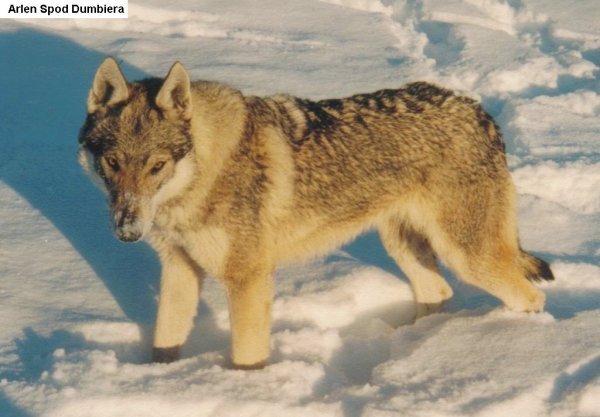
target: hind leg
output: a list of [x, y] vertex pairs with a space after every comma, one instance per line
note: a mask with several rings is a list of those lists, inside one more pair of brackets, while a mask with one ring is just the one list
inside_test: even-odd
[[499, 298], [511, 311], [536, 312], [543, 310], [545, 295], [533, 286], [527, 277], [531, 275], [519, 246], [512, 188], [510, 182], [507, 187], [484, 191], [463, 194], [461, 200], [463, 207], [457, 207], [449, 201], [445, 204], [441, 204], [441, 215], [431, 223], [428, 235], [433, 237], [432, 246], [443, 262], [453, 269], [459, 278]]
[[[543, 310], [545, 299], [544, 294], [536, 288], [532, 284], [526, 277], [526, 272], [516, 259], [520, 254], [506, 246], [502, 245], [493, 249], [489, 248], [486, 252], [476, 254], [458, 249], [452, 258], [446, 261], [449, 265], [464, 281], [489, 293], [500, 299], [509, 310], [521, 312], [539, 312]], [[461, 258], [465, 261], [456, 262]]]
[[426, 237], [415, 230], [400, 220], [389, 220], [379, 231], [382, 242], [386, 250], [410, 280], [416, 302], [416, 318], [439, 312], [444, 302], [451, 298], [453, 293], [451, 288], [440, 274], [435, 255]]

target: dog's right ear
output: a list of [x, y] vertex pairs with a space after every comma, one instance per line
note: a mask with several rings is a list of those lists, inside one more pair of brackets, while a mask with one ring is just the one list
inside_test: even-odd
[[114, 58], [108, 57], [102, 62], [97, 71], [87, 101], [88, 113], [94, 113], [100, 109], [113, 105], [126, 100], [129, 95], [127, 83], [117, 63]]

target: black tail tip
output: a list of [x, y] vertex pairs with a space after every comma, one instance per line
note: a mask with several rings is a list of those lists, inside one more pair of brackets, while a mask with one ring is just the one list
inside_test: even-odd
[[538, 259], [540, 264], [539, 269], [539, 277], [544, 280], [548, 281], [552, 281], [555, 280], [554, 274], [553, 273], [548, 263], [540, 259]]
[[528, 275], [528, 279], [532, 281], [551, 281], [555, 280], [554, 274], [550, 268], [549, 264], [543, 260], [535, 257], [536, 265], [537, 266], [536, 271], [529, 276]]

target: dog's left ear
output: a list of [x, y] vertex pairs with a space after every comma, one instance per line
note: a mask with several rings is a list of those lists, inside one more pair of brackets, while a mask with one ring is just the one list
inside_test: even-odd
[[192, 114], [191, 91], [191, 83], [187, 72], [180, 62], [175, 62], [169, 71], [161, 88], [156, 97], [156, 104], [165, 114], [169, 118], [173, 120], [190, 120]]

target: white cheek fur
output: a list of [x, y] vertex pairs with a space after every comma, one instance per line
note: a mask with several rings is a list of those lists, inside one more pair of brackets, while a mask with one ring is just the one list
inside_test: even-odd
[[78, 159], [80, 164], [83, 168], [94, 184], [106, 194], [108, 193], [103, 180], [100, 176], [96, 170], [94, 162], [94, 157], [88, 149], [82, 146], [80, 146], [78, 153]]
[[152, 207], [154, 211], [162, 204], [181, 193], [192, 181], [195, 171], [195, 163], [192, 155], [189, 154], [176, 163], [174, 175], [164, 184], [152, 198]]

